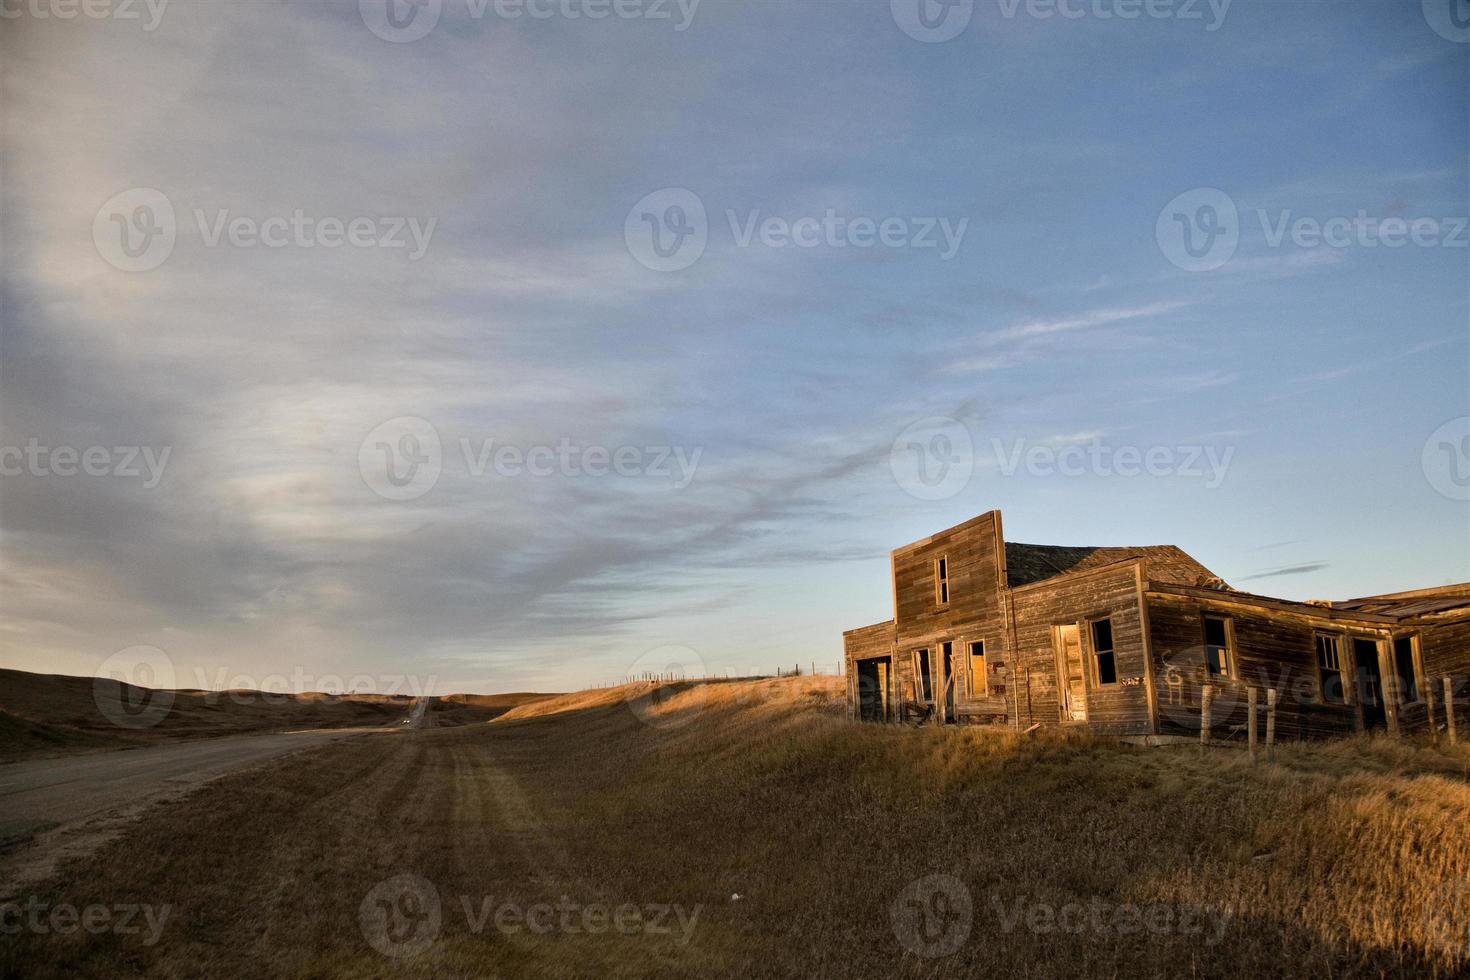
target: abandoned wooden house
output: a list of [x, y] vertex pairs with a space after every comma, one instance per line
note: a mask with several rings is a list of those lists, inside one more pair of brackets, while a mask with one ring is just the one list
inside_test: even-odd
[[892, 551], [893, 619], [844, 633], [849, 713], [860, 720], [1081, 726], [1103, 733], [1132, 736], [1199, 735], [1204, 688], [1210, 688], [1209, 732], [1226, 738], [1242, 729], [1251, 687], [1276, 705], [1276, 736], [1291, 739], [1379, 728], [1394, 733], [1470, 723], [1470, 583], [1338, 602], [1281, 600], [1237, 591], [1177, 546], [1073, 547], [1005, 542], [998, 510]]

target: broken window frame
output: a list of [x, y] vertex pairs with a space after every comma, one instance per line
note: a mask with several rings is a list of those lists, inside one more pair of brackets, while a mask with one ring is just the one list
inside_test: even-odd
[[934, 561], [935, 575], [935, 596], [937, 605], [942, 606], [948, 605], [950, 600], [949, 567], [947, 555], [941, 555]]
[[[1089, 659], [1094, 686], [1100, 687], [1117, 686], [1119, 682], [1119, 673], [1117, 667], [1116, 640], [1111, 617], [1099, 617], [1088, 621], [1086, 634], [1091, 655]], [[1098, 639], [1098, 627], [1103, 624], [1107, 624], [1108, 642], [1106, 649], [1099, 646]], [[1112, 679], [1103, 681], [1102, 658], [1105, 654], [1110, 659]]]
[[[1232, 680], [1237, 678], [1236, 649], [1233, 620], [1230, 616], [1207, 610], [1201, 613], [1201, 620], [1203, 663], [1207, 679], [1223, 679]], [[1209, 628], [1207, 624], [1211, 619], [1222, 623], [1223, 645], [1209, 642]], [[1220, 649], [1221, 668], [1218, 672], [1211, 667], [1211, 649]]]
[[[1313, 662], [1317, 675], [1319, 700], [1323, 705], [1346, 706], [1351, 704], [1347, 681], [1348, 676], [1343, 667], [1343, 654], [1345, 638], [1343, 634], [1315, 629], [1313, 636]], [[1327, 677], [1335, 673], [1341, 700], [1329, 699]], [[1329, 643], [1336, 665], [1331, 667], [1323, 663], [1324, 641]], [[1353, 663], [1356, 670], [1356, 653]]]

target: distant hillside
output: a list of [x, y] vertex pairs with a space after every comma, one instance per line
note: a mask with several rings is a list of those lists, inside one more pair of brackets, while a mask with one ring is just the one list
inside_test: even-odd
[[454, 694], [436, 698], [433, 710], [434, 724], [439, 727], [480, 723], [492, 720], [522, 706], [555, 698], [562, 695], [528, 692], [518, 692], [492, 695]]
[[[314, 692], [292, 695], [243, 690], [209, 692], [194, 690], [156, 691], [112, 680], [0, 669], [0, 760], [47, 753], [129, 747], [176, 739], [211, 737], [298, 729], [393, 725], [408, 715], [414, 697], [371, 694], [333, 695]], [[452, 726], [488, 721], [517, 706], [548, 695], [515, 693], [499, 695], [454, 695], [435, 700], [430, 724]], [[153, 724], [121, 725], [115, 719], [146, 719], [142, 712], [156, 704], [159, 716]]]

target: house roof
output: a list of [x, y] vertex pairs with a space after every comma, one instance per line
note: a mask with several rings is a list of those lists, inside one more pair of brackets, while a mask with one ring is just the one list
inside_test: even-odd
[[1466, 608], [1470, 608], [1470, 584], [1459, 584], [1419, 590], [1358, 598], [1330, 603], [1332, 608], [1356, 612], [1369, 613], [1401, 620]]
[[1008, 584], [1012, 587], [1027, 585], [1067, 573], [1086, 571], [1135, 558], [1147, 558], [1149, 579], [1190, 586], [1225, 587], [1223, 580], [1175, 545], [1120, 547], [1063, 546], [1026, 544], [1007, 541], [1005, 545]]
[[1470, 584], [1446, 587], [1437, 602], [1426, 601], [1423, 594], [1383, 596], [1337, 602], [1322, 600], [1299, 601], [1266, 596], [1229, 589], [1188, 586], [1151, 579], [1147, 586], [1147, 591], [1194, 596], [1269, 608], [1327, 621], [1346, 621], [1381, 627], [1388, 627], [1463, 621], [1470, 619]]

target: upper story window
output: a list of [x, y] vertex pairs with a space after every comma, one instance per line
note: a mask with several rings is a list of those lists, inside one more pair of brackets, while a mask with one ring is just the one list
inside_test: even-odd
[[942, 606], [949, 602], [949, 585], [947, 556], [943, 556], [935, 560], [936, 602]]
[[1099, 685], [1108, 685], [1117, 683], [1117, 675], [1112, 624], [1110, 619], [1101, 619], [1091, 622], [1091, 634], [1096, 680]]
[[1231, 677], [1235, 674], [1232, 630], [1228, 619], [1220, 616], [1204, 615], [1203, 620], [1204, 644], [1204, 658], [1208, 676]]
[[1340, 638], [1334, 634], [1318, 633], [1315, 636], [1316, 658], [1318, 667], [1321, 696], [1324, 703], [1342, 705], [1347, 704], [1341, 660], [1341, 645]]

